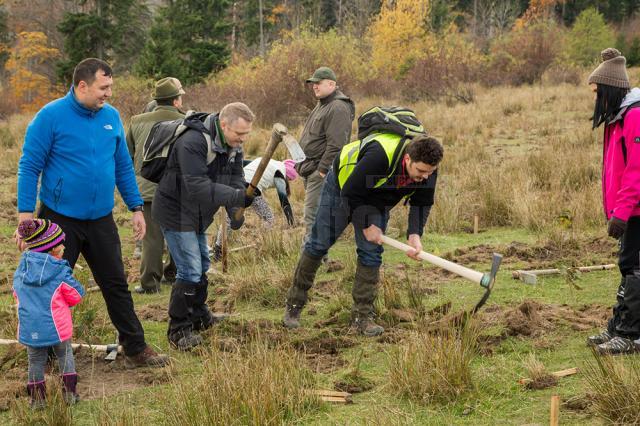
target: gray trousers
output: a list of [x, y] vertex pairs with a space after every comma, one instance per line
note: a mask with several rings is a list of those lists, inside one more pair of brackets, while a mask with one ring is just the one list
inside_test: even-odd
[[310, 238], [313, 225], [315, 221], [322, 191], [325, 180], [325, 178], [321, 177], [317, 170], [312, 173], [312, 174], [305, 178], [303, 180], [305, 190], [304, 211], [305, 235], [304, 234], [303, 244], [307, 242]]
[[75, 366], [75, 362], [71, 345], [70, 339], [49, 347], [38, 347], [26, 346], [28, 357], [28, 383], [35, 383], [45, 381], [45, 368], [47, 361], [49, 348], [53, 349], [58, 360], [60, 372], [61, 375], [76, 373]]
[[163, 270], [163, 262], [164, 238], [160, 227], [151, 215], [152, 206], [152, 202], [145, 202], [143, 214], [146, 224], [146, 232], [143, 240], [140, 270], [140, 281], [142, 288], [147, 290], [159, 288], [163, 274], [168, 277], [175, 277], [176, 269], [175, 265], [169, 253], [167, 264]]

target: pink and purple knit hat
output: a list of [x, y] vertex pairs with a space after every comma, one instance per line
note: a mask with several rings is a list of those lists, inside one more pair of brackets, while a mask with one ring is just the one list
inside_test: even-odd
[[291, 181], [296, 179], [298, 177], [298, 173], [295, 169], [295, 164], [294, 160], [290, 159], [285, 159], [284, 161], [286, 176], [287, 180]]
[[21, 222], [18, 227], [18, 233], [20, 237], [26, 244], [27, 249], [36, 252], [47, 252], [65, 241], [65, 235], [60, 226], [46, 219], [30, 219]]

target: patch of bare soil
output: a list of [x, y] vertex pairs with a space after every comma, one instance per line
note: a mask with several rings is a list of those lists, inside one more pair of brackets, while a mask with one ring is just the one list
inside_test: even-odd
[[355, 346], [358, 342], [354, 339], [343, 335], [333, 335], [328, 332], [321, 332], [319, 334], [293, 341], [292, 344], [295, 349], [302, 352], [314, 354], [323, 354], [334, 355], [338, 354], [341, 349], [348, 348]]
[[304, 354], [306, 361], [310, 369], [317, 373], [329, 373], [340, 369], [349, 363], [339, 355], [333, 354], [327, 354], [309, 353]]
[[544, 389], [558, 385], [558, 378], [550, 374], [544, 374], [537, 377], [524, 385], [526, 389], [533, 390], [539, 390]]
[[[104, 354], [78, 349], [75, 354], [75, 363], [79, 378], [77, 390], [82, 400], [97, 399], [146, 386], [165, 383], [170, 380], [169, 371], [165, 369], [139, 369], [129, 370], [124, 367], [124, 359], [120, 354], [116, 361], [110, 363], [103, 360]], [[10, 349], [3, 357], [2, 375], [0, 379], [0, 411], [8, 409], [12, 401], [22, 396], [26, 396], [27, 369], [26, 352], [23, 347], [16, 345], [16, 349]], [[53, 385], [58, 370], [53, 370], [47, 374], [47, 382]]]
[[150, 304], [148, 305], [136, 306], [136, 311], [137, 315], [140, 320], [147, 320], [161, 322], [168, 322], [168, 308], [166, 305], [156, 304]]
[[581, 412], [588, 411], [593, 403], [593, 395], [585, 394], [586, 395], [575, 396], [568, 399], [562, 402], [562, 408], [577, 412]]
[[342, 261], [335, 259], [329, 259], [326, 263], [326, 269], [328, 273], [330, 273], [343, 270], [345, 267], [344, 263]]
[[617, 246], [614, 240], [604, 237], [597, 237], [560, 246], [552, 244], [540, 245], [530, 245], [514, 241], [506, 246], [496, 246], [483, 244], [464, 248], [459, 248], [445, 254], [443, 258], [462, 264], [484, 263], [489, 264], [494, 251], [503, 254], [503, 263], [526, 262], [530, 268], [541, 268], [554, 267], [561, 263], [570, 266], [586, 266], [590, 264], [603, 264], [610, 263], [615, 260], [617, 253]]
[[102, 398], [125, 391], [129, 391], [142, 387], [170, 382], [170, 375], [168, 369], [136, 369], [130, 370], [125, 368], [123, 357], [119, 356], [116, 361], [108, 363], [103, 360], [103, 354], [93, 354], [87, 351], [78, 351], [75, 358], [77, 371], [79, 376], [78, 391], [81, 399], [86, 400]]
[[538, 337], [561, 326], [567, 326], [577, 331], [583, 331], [598, 327], [602, 327], [606, 322], [610, 313], [610, 308], [602, 305], [586, 305], [576, 308], [571, 307], [567, 305], [545, 304], [532, 300], [526, 300], [514, 308], [493, 305], [482, 312], [483, 320], [486, 324], [503, 324], [506, 330], [506, 334], [512, 336]]

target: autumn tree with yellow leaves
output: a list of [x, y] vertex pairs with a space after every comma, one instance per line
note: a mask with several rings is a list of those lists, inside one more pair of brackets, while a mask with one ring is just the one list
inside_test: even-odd
[[50, 68], [51, 61], [59, 56], [59, 51], [48, 46], [48, 40], [45, 34], [41, 32], [25, 32], [18, 33], [16, 42], [12, 48], [10, 56], [6, 64], [6, 69], [9, 74], [9, 92], [17, 106], [24, 111], [35, 111], [59, 94], [46, 74], [46, 70]]

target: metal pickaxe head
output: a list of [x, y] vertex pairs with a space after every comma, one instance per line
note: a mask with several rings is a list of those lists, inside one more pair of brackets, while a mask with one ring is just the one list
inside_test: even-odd
[[492, 264], [490, 273], [485, 273], [482, 278], [480, 285], [485, 288], [490, 289], [492, 288], [494, 283], [500, 266], [503, 258], [503, 256], [497, 253], [493, 253]]

